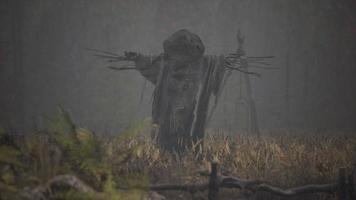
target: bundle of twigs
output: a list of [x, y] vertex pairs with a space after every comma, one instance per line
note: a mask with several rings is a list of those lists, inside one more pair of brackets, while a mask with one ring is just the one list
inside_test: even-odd
[[134, 62], [134, 60], [137, 56], [138, 54], [134, 52], [125, 52], [125, 54], [124, 56], [111, 52], [94, 49], [88, 48], [86, 50], [90, 51], [94, 53], [93, 55], [99, 58], [104, 59], [108, 62], [111, 63], [117, 62], [121, 62], [121, 67], [112, 66], [108, 66], [110, 69], [119, 71], [126, 70], [134, 70], [136, 69], [132, 62]]
[[275, 67], [268, 67], [272, 64], [266, 62], [267, 59], [271, 59], [275, 57], [273, 56], [267, 56], [253, 57], [249, 57], [241, 56], [235, 53], [230, 53], [229, 55], [224, 58], [226, 58], [225, 63], [225, 67], [230, 70], [235, 70], [243, 73], [260, 77], [261, 75], [260, 73], [254, 72], [249, 71], [249, 68], [255, 68], [271, 70], [272, 69], [279, 69]]
[[[250, 68], [267, 69], [267, 70], [274, 69], [279, 69], [275, 67], [270, 67], [271, 64], [266, 61], [266, 60], [274, 58], [274, 56], [253, 56], [247, 57], [239, 55], [236, 53], [231, 53], [225, 57], [225, 62], [224, 67], [230, 70], [235, 70], [246, 74], [253, 75], [259, 77], [262, 75], [260, 73], [254, 72], [249, 71]], [[139, 54], [134, 52], [125, 52], [124, 56], [111, 52], [88, 48], [86, 49], [89, 51], [94, 52], [94, 56], [104, 59], [110, 63], [118, 62], [122, 62], [120, 67], [112, 66], [108, 66], [110, 69], [118, 71], [127, 70], [134, 70], [136, 69], [133, 63]]]

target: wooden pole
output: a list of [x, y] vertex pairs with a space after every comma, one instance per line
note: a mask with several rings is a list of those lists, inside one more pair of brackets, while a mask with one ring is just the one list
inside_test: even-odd
[[[252, 88], [251, 86], [249, 74], [245, 73], [244, 74], [244, 79], [246, 86], [246, 92], [248, 103], [248, 131], [251, 132], [256, 133], [259, 137], [259, 130], [257, 114], [255, 103], [252, 94]], [[242, 69], [245, 71], [248, 71], [248, 62], [246, 57], [245, 56], [245, 51], [243, 50], [244, 38], [239, 31], [237, 35], [238, 47], [236, 53], [236, 54], [239, 58], [240, 56]]]
[[217, 168], [218, 168], [217, 165], [218, 165], [216, 161], [212, 161], [214, 162], [211, 162], [211, 170], [209, 182], [209, 186], [208, 199], [211, 200], [218, 200], [219, 184]]
[[339, 186], [338, 191], [338, 196], [339, 200], [346, 200], [347, 196], [346, 185], [346, 169], [344, 168], [340, 168], [339, 171], [338, 188]]
[[350, 175], [348, 177], [348, 192], [347, 190], [349, 197], [349, 199], [354, 199], [356, 198], [355, 191], [354, 186], [355, 188], [354, 180], [355, 172], [355, 168]]
[[[248, 118], [249, 124], [248, 131], [254, 133], [256, 133], [259, 137], [259, 130], [257, 114], [256, 108], [254, 100], [252, 96], [252, 89], [250, 81], [250, 78], [248, 74], [244, 74], [244, 77], [246, 85], [246, 90], [248, 102], [249, 109], [249, 113]], [[243, 67], [246, 71], [248, 69], [246, 60], [242, 62], [244, 63]]]

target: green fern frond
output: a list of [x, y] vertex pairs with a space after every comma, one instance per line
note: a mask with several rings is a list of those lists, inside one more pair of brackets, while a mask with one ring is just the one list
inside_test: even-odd
[[138, 120], [134, 122], [130, 125], [121, 133], [120, 134], [117, 139], [122, 140], [120, 139], [124, 139], [128, 137], [132, 137], [138, 134], [143, 132], [146, 128], [150, 126], [151, 122], [151, 118], [143, 118], [145, 119]]
[[0, 163], [13, 165], [15, 166], [22, 167], [23, 165], [19, 159], [19, 157], [21, 154], [22, 153], [18, 150], [10, 146], [5, 145], [1, 145], [3, 146], [0, 146]]
[[69, 134], [74, 133], [75, 129], [75, 125], [72, 120], [69, 113], [62, 108], [63, 107], [58, 107], [58, 109], [59, 115], [55, 118], [51, 119], [47, 119], [47, 129], [50, 133], [54, 133]]

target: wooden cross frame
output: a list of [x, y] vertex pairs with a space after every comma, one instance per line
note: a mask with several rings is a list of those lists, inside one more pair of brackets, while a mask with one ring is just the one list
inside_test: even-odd
[[243, 47], [245, 39], [242, 35], [240, 31], [238, 31], [237, 36], [237, 41], [238, 45], [236, 53], [230, 53], [226, 58], [226, 68], [232, 70], [236, 70], [243, 73], [243, 80], [246, 85], [246, 93], [247, 97], [246, 97], [248, 109], [247, 118], [247, 131], [259, 134], [259, 130], [257, 113], [255, 104], [252, 93], [252, 89], [250, 81], [250, 74], [255, 76], [260, 77], [260, 74], [255, 72], [250, 71], [251, 68], [264, 69], [278, 69], [274, 67], [270, 67], [270, 63], [267, 62], [275, 56], [260, 56], [256, 57], [256, 56], [250, 57], [252, 56], [247, 56]]

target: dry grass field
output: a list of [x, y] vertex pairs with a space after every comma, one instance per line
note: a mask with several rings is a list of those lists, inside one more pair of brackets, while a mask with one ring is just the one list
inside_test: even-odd
[[[317, 184], [333, 182], [337, 180], [339, 167], [346, 167], [349, 172], [356, 162], [355, 156], [356, 150], [356, 134], [335, 133], [289, 132], [284, 131], [264, 133], [259, 137], [247, 134], [237, 133], [212, 132], [208, 134], [203, 142], [198, 144], [192, 144], [194, 151], [187, 149], [185, 153], [179, 155], [175, 153], [162, 152], [151, 140], [149, 136], [149, 120], [144, 120], [134, 124], [118, 135], [105, 135], [95, 134], [86, 129], [76, 127], [66, 113], [62, 112], [58, 118], [49, 120], [47, 129], [37, 130], [32, 133], [20, 136], [9, 133], [4, 130], [0, 130], [0, 199], [22, 199], [25, 191], [30, 191], [37, 186], [44, 185], [55, 176], [63, 174], [74, 175], [102, 194], [103, 199], [142, 199], [145, 194], [143, 190], [123, 189], [134, 186], [146, 187], [151, 184], [162, 184], [173, 183], [177, 184], [206, 182], [208, 177], [200, 176], [199, 172], [208, 170], [212, 160], [218, 161], [220, 173], [242, 178], [263, 180], [283, 188], [293, 187], [313, 183]], [[220, 199], [284, 199], [264, 192], [254, 193], [247, 191], [235, 189], [223, 189], [220, 193]], [[90, 195], [82, 194], [70, 188], [59, 187], [46, 194], [47, 199], [94, 199]], [[206, 199], [206, 193], [162, 192], [166, 199]], [[333, 194], [328, 195], [312, 194], [291, 199], [336, 199]]]

